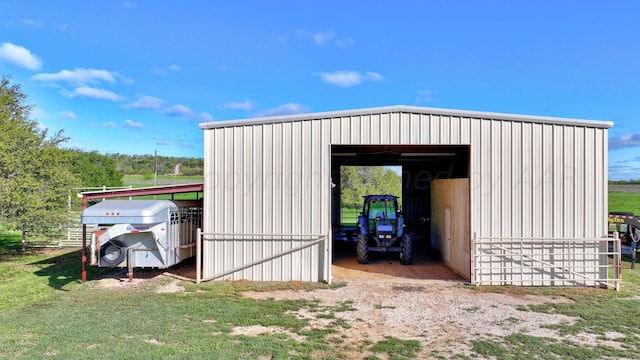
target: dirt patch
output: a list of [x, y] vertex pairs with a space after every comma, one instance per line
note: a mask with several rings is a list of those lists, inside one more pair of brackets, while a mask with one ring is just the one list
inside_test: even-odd
[[[336, 289], [264, 291], [243, 292], [243, 296], [259, 300], [280, 299], [319, 301], [319, 305], [328, 309], [353, 308], [348, 311], [333, 310], [335, 318], [325, 318], [307, 308], [292, 313], [309, 321], [306, 329], [328, 329], [336, 319], [349, 325], [340, 328], [339, 334], [334, 335], [339, 342], [347, 344], [362, 344], [366, 342], [377, 342], [391, 336], [404, 340], [418, 340], [422, 349], [417, 358], [447, 357], [455, 354], [472, 357], [472, 340], [494, 340], [520, 333], [538, 337], [561, 338], [560, 334], [545, 325], [572, 324], [576, 319], [564, 315], [539, 313], [525, 310], [528, 305], [567, 302], [567, 298], [528, 295], [524, 294], [490, 293], [479, 291], [465, 285], [465, 281], [438, 262], [430, 263], [408, 272], [413, 266], [404, 266], [387, 259], [365, 266], [354, 264], [352, 269], [339, 262], [333, 266], [334, 277], [353, 276], [341, 287]], [[139, 270], [130, 282], [126, 275], [126, 270], [116, 272], [112, 276], [99, 281], [98, 288], [144, 287], [153, 289], [159, 293], [184, 292], [180, 280], [191, 280], [192, 266], [184, 265], [166, 270]], [[304, 342], [305, 337], [282, 328], [257, 325], [233, 328], [233, 334], [251, 336], [278, 333], [286, 334], [297, 341]], [[619, 348], [616, 340], [621, 334], [610, 333], [599, 337], [588, 334], [581, 334], [562, 337], [567, 340], [590, 346], [606, 345]], [[363, 359], [372, 354], [344, 349], [350, 359]], [[399, 267], [402, 271], [381, 276], [381, 267]], [[420, 273], [423, 279], [412, 279]], [[430, 279], [437, 274], [443, 279]]]
[[178, 285], [180, 281], [181, 280], [175, 279], [171, 282], [157, 287], [156, 290], [157, 293], [173, 293], [184, 292], [185, 288], [181, 286]]
[[[349, 302], [353, 305], [354, 311], [335, 312], [336, 317], [347, 322], [351, 327], [342, 330], [340, 336], [350, 343], [383, 340], [387, 335], [406, 340], [418, 340], [422, 345], [423, 352], [418, 358], [428, 358], [435, 351], [446, 354], [451, 353], [470, 354], [472, 339], [489, 339], [517, 333], [525, 333], [533, 336], [550, 337], [559, 336], [555, 331], [542, 327], [547, 324], [573, 323], [573, 318], [556, 314], [552, 315], [520, 310], [526, 305], [565, 301], [541, 296], [515, 296], [474, 291], [457, 282], [450, 282], [438, 280], [415, 283], [375, 282], [353, 281], [338, 289], [317, 290], [309, 292], [301, 291], [247, 292], [243, 295], [256, 299], [295, 299], [318, 300], [325, 306], [336, 306]], [[296, 315], [310, 320], [310, 326], [327, 326], [305, 310]]]

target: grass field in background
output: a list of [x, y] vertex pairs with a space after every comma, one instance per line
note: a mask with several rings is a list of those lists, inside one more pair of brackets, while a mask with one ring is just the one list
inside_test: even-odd
[[157, 183], [158, 186], [169, 185], [188, 184], [201, 182], [204, 180], [203, 176], [158, 176], [157, 180], [152, 178], [150, 179], [145, 177], [141, 175], [125, 175], [123, 181], [125, 186], [132, 186], [133, 188], [146, 187], [152, 187]]
[[631, 212], [637, 215], [640, 215], [640, 192], [630, 192], [626, 191], [624, 192], [609, 192], [608, 195], [609, 204], [608, 205], [609, 212]]
[[[175, 185], [190, 184], [203, 182], [203, 176], [160, 176], [156, 179], [148, 179], [141, 175], [126, 175], [123, 180], [125, 187], [138, 188], [152, 187], [156, 185], [161, 186]], [[159, 200], [188, 200], [201, 199], [203, 194], [189, 193], [183, 193], [179, 194], [174, 194], [142, 196], [136, 196], [135, 199], [140, 200], [158, 199]]]
[[361, 209], [343, 208], [341, 210], [341, 224], [344, 225], [350, 226], [351, 225], [356, 225], [358, 221], [357, 219], [359, 215], [362, 210]]

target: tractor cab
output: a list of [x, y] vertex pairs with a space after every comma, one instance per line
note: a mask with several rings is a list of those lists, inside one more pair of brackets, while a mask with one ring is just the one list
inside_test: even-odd
[[358, 255], [358, 262], [365, 265], [368, 261], [368, 254], [370, 251], [381, 252], [399, 252], [402, 264], [407, 265], [411, 263], [412, 253], [411, 235], [403, 233], [404, 227], [403, 218], [398, 206], [398, 197], [393, 195], [368, 195], [363, 197], [364, 199], [363, 210], [358, 219], [358, 224], [359, 230], [357, 251]]
[[376, 235], [383, 240], [388, 240], [383, 242], [388, 243], [396, 232], [398, 225], [398, 217], [399, 213], [397, 197], [392, 195], [370, 195], [365, 197], [362, 216], [358, 223], [367, 221], [367, 226], [360, 229], [366, 229], [368, 234]]

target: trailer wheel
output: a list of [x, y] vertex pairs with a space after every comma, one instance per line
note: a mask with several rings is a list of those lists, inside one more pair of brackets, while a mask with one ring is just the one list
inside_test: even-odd
[[124, 259], [126, 254], [126, 248], [125, 244], [118, 240], [110, 240], [102, 246], [100, 250], [100, 256], [101, 262], [112, 266], [120, 264]]
[[367, 235], [362, 234], [358, 234], [357, 239], [357, 260], [359, 264], [367, 264], [368, 262], [368, 239]]
[[410, 234], [404, 234], [402, 237], [401, 244], [400, 261], [402, 265], [410, 265], [412, 262], [412, 238]]

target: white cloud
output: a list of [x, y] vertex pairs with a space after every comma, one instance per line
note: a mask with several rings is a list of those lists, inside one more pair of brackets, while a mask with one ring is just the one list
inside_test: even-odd
[[341, 47], [343, 46], [352, 45], [353, 45], [354, 41], [352, 38], [342, 38], [344, 39], [340, 39], [336, 40], [337, 45]]
[[27, 49], [21, 46], [15, 45], [11, 43], [5, 42], [0, 47], [0, 60], [7, 62], [16, 66], [30, 70], [38, 70], [42, 67], [42, 62], [37, 56], [33, 54]]
[[625, 134], [620, 136], [614, 137], [609, 140], [609, 150], [613, 150], [622, 148], [631, 147], [640, 147], [640, 133], [635, 134]]
[[123, 107], [130, 109], [159, 109], [164, 105], [164, 100], [151, 96], [140, 96], [138, 100], [132, 103], [126, 105]]
[[288, 103], [274, 108], [265, 110], [253, 115], [256, 117], [279, 116], [284, 115], [292, 115], [297, 114], [308, 113], [310, 109], [300, 104], [292, 103]]
[[312, 35], [312, 37], [315, 43], [319, 45], [324, 46], [336, 36], [333, 32], [329, 32], [327, 33], [317, 33]]
[[170, 72], [180, 72], [183, 70], [182, 69], [179, 65], [173, 64], [172, 64], [165, 67], [157, 68], [154, 72], [158, 74], [164, 75]]
[[20, 21], [24, 24], [31, 26], [35, 28], [39, 28], [42, 27], [42, 23], [39, 21], [31, 19], [23, 19]]
[[179, 104], [171, 107], [165, 110], [164, 113], [165, 114], [172, 116], [190, 117], [194, 115], [194, 111], [190, 108], [184, 105]]
[[197, 112], [185, 105], [179, 104], [168, 107], [165, 107], [165, 101], [159, 98], [145, 95], [146, 96], [140, 96], [137, 101], [124, 105], [123, 108], [132, 109], [154, 110], [158, 113], [164, 115], [181, 118], [187, 118], [205, 121], [212, 121], [214, 120], [213, 116], [206, 112]]
[[48, 118], [52, 117], [50, 116], [41, 109], [37, 107], [34, 107], [32, 110], [30, 115], [35, 118], [37, 119], [44, 118]]
[[426, 102], [429, 103], [434, 101], [432, 94], [432, 92], [428, 90], [422, 90], [417, 92], [417, 97], [416, 101], [420, 103], [422, 102]]
[[380, 73], [374, 72], [366, 72], [363, 78], [363, 80], [367, 81], [380, 82], [384, 81], [384, 77], [379, 74]]
[[117, 126], [117, 124], [111, 121], [109, 121], [102, 124], [103, 127], [112, 128], [116, 128]]
[[32, 76], [33, 80], [48, 82], [64, 82], [76, 85], [95, 84], [102, 82], [113, 84], [117, 82], [116, 76], [120, 76], [117, 72], [113, 72], [101, 69], [76, 68], [72, 70], [63, 70], [57, 73], [43, 73]]
[[59, 112], [58, 115], [59, 118], [75, 120], [77, 118], [76, 114], [71, 111], [61, 111], [63, 112]]
[[352, 44], [353, 40], [350, 38], [337, 39], [336, 35], [333, 31], [323, 32], [315, 32], [315, 33], [303, 30], [297, 29], [294, 31], [296, 36], [309, 39], [319, 46], [328, 46], [331, 42], [335, 42], [338, 46], [342, 46]]
[[326, 83], [343, 87], [351, 87], [359, 84], [365, 81], [369, 81], [380, 82], [384, 81], [384, 77], [379, 74], [375, 72], [367, 72], [363, 74], [359, 72], [355, 71], [337, 71], [333, 72], [323, 72], [315, 74], [320, 77], [322, 81]]
[[131, 121], [133, 120], [128, 119], [124, 121], [124, 123], [125, 127], [138, 130], [140, 129], [144, 129], [144, 125], [142, 123]]
[[102, 100], [114, 101], [118, 101], [122, 99], [120, 96], [113, 92], [107, 90], [101, 89], [84, 86], [76, 88], [73, 92], [67, 94], [70, 98], [81, 97], [90, 98]]
[[246, 100], [242, 102], [230, 102], [223, 105], [222, 108], [232, 110], [240, 110], [249, 111], [253, 109], [253, 103], [248, 100]]
[[203, 112], [198, 115], [200, 116], [198, 116], [201, 121], [206, 121], [206, 122], [215, 120], [214, 119], [214, 118], [211, 114], [204, 112]]

